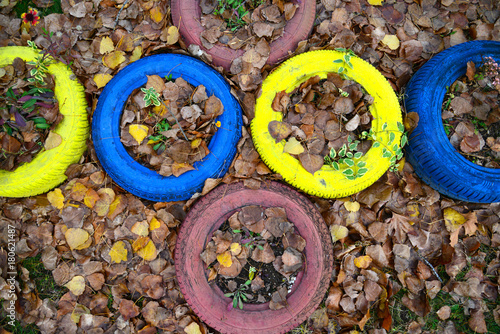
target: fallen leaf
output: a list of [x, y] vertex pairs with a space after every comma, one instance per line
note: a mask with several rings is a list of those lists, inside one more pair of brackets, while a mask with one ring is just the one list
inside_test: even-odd
[[240, 254], [242, 249], [241, 245], [238, 243], [232, 243], [230, 246], [230, 251], [232, 255], [236, 256]]
[[145, 219], [144, 221], [140, 221], [135, 223], [131, 228], [131, 232], [140, 236], [148, 236], [149, 232], [149, 225]]
[[66, 287], [76, 296], [80, 296], [84, 292], [85, 288], [85, 278], [82, 276], [74, 276], [69, 282], [64, 285]]
[[131, 136], [135, 139], [138, 144], [141, 144], [144, 139], [148, 134], [148, 127], [145, 125], [135, 124], [131, 124], [129, 128], [129, 132]]
[[108, 74], [103, 74], [99, 73], [94, 76], [93, 79], [96, 84], [97, 88], [101, 88], [105, 86], [112, 78], [112, 75]]
[[162, 94], [163, 90], [165, 90], [166, 86], [164, 81], [160, 76], [156, 75], [147, 75], [147, 78], [146, 89], [153, 87], [158, 94]]
[[89, 247], [90, 245], [89, 241], [90, 237], [88, 232], [80, 228], [69, 228], [65, 233], [66, 242], [67, 242], [70, 248], [70, 249], [75, 250], [73, 249], [80, 250]]
[[469, 80], [470, 81], [474, 80], [474, 78], [476, 71], [475, 65], [473, 61], [469, 61], [468, 60], [467, 65], [466, 75]]
[[348, 231], [347, 227], [340, 225], [334, 224], [330, 226], [330, 231], [332, 239], [332, 242], [336, 243], [335, 242], [348, 236], [349, 231]]
[[109, 256], [111, 257], [111, 261], [115, 263], [119, 263], [123, 261], [127, 261], [127, 257], [128, 253], [127, 248], [126, 250], [124, 241], [117, 241], [113, 246], [109, 252]]
[[227, 268], [231, 267], [232, 263], [231, 252], [229, 251], [225, 251], [224, 253], [217, 255], [217, 260], [222, 267], [226, 267]]
[[195, 168], [191, 165], [187, 163], [178, 163], [176, 162], [171, 166], [172, 170], [172, 174], [177, 177], [188, 171], [194, 170]]
[[54, 208], [61, 209], [64, 207], [64, 196], [60, 188], [55, 188], [54, 190], [48, 193], [47, 194], [47, 199]]
[[317, 171], [321, 169], [324, 163], [324, 159], [322, 156], [314, 154], [310, 154], [306, 152], [303, 153], [299, 155], [299, 160], [302, 165], [309, 173], [313, 174]]
[[142, 258], [147, 261], [153, 261], [157, 256], [157, 251], [155, 246], [153, 242], [147, 237], [139, 237], [132, 245], [132, 247], [137, 254], [138, 255]]
[[467, 153], [471, 153], [478, 152], [484, 147], [485, 142], [481, 135], [479, 134], [472, 134], [474, 135], [464, 137], [460, 144], [460, 148], [463, 152]]
[[140, 46], [136, 46], [132, 52], [132, 54], [129, 59], [130, 63], [131, 63], [141, 58], [142, 54], [142, 46], [138, 45]]
[[466, 220], [465, 217], [455, 210], [451, 208], [445, 208], [443, 211], [443, 215], [445, 222], [446, 229], [451, 233], [456, 231], [457, 230], [464, 224]]
[[382, 40], [381, 42], [392, 50], [396, 50], [399, 48], [400, 44], [400, 42], [397, 36], [396, 35], [392, 35], [386, 34]]
[[276, 143], [277, 143], [286, 138], [291, 134], [292, 130], [291, 125], [285, 122], [275, 121], [271, 121], [268, 125], [268, 130], [271, 136], [275, 139]]
[[163, 32], [161, 38], [167, 45], [171, 45], [177, 43], [179, 38], [179, 31], [177, 27], [175, 26], [171, 26], [167, 28], [169, 29], [164, 30], [164, 34]]
[[49, 150], [58, 147], [62, 142], [62, 137], [58, 134], [52, 131], [50, 131], [44, 144], [45, 150]]
[[344, 202], [344, 207], [350, 212], [358, 212], [360, 208], [360, 204], [358, 202], [354, 201]]
[[86, 306], [76, 303], [76, 304], [73, 310], [72, 310], [70, 318], [76, 324], [78, 324], [80, 321], [81, 316], [85, 314], [90, 314], [90, 308], [89, 310]]
[[103, 64], [109, 68], [114, 69], [124, 62], [125, 62], [126, 58], [125, 57], [125, 52], [121, 51], [117, 51], [115, 50], [104, 56], [103, 57]]
[[367, 269], [370, 265], [372, 261], [371, 257], [366, 255], [365, 256], [361, 256], [354, 259], [354, 263], [356, 267], [363, 269]]
[[295, 137], [291, 137], [286, 143], [284, 147], [284, 152], [291, 154], [298, 155], [304, 152], [304, 148], [302, 145]]
[[119, 307], [119, 311], [125, 321], [129, 320], [131, 318], [136, 317], [139, 313], [139, 308], [133, 301], [126, 299], [121, 299]]
[[94, 189], [90, 188], [89, 188], [86, 193], [84, 199], [84, 204], [88, 207], [92, 209], [95, 205], [95, 204], [99, 199], [100, 198], [99, 195]]
[[470, 329], [471, 329], [476, 333], [487, 333], [488, 331], [485, 320], [483, 312], [480, 308], [479, 310], [473, 310], [470, 315], [469, 321], [468, 322]]
[[191, 322], [189, 325], [184, 328], [184, 332], [188, 334], [202, 334], [202, 333], [199, 326], [196, 322]]
[[161, 6], [154, 6], [154, 7], [150, 9], [149, 13], [151, 18], [155, 23], [159, 23], [163, 20], [164, 16], [160, 7]]
[[100, 47], [99, 52], [103, 55], [111, 52], [114, 51], [114, 45], [112, 40], [110, 37], [104, 36], [106, 37], [103, 37], [100, 43]]

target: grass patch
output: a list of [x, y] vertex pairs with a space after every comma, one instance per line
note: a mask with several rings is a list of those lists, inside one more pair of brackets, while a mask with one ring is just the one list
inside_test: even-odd
[[67, 288], [57, 285], [54, 280], [51, 271], [46, 270], [41, 260], [41, 256], [40, 254], [34, 257], [29, 257], [23, 260], [21, 264], [26, 269], [30, 272], [30, 279], [34, 282], [40, 298], [41, 300], [48, 298], [56, 302], [68, 291]]
[[40, 8], [35, 5], [32, 0], [26, 1], [22, 0], [24, 1], [18, 1], [14, 8], [17, 17], [20, 18], [22, 14], [27, 12], [29, 7], [37, 9], [41, 17], [54, 13], [58, 13], [62, 14], [63, 13], [61, 5], [61, 0], [54, 0], [54, 4], [52, 6], [45, 8]]

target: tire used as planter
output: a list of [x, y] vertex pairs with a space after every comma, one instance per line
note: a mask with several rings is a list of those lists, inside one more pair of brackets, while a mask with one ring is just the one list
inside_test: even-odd
[[[382, 150], [390, 140], [390, 132], [395, 134], [394, 144], [400, 142], [401, 134], [398, 130], [398, 122], [402, 123], [401, 111], [395, 93], [385, 78], [372, 65], [357, 57], [351, 57], [352, 69], [346, 66], [344, 72], [348, 78], [357, 82], [375, 99], [369, 110], [373, 116], [372, 129], [377, 135], [377, 140], [383, 144], [378, 147], [373, 147], [359, 160], [366, 162], [367, 171], [365, 175], [354, 180], [348, 180], [343, 172], [347, 166], [341, 166], [340, 170], [336, 171], [330, 166], [325, 165], [318, 171], [313, 174], [307, 172], [296, 158], [289, 154], [283, 152], [285, 141], [277, 143], [268, 131], [268, 124], [272, 121], [282, 121], [283, 113], [273, 111], [271, 106], [276, 94], [284, 90], [288, 93], [292, 91], [303, 82], [316, 75], [326, 79], [328, 73], [337, 72], [340, 64], [332, 62], [337, 59], [343, 59], [343, 52], [327, 50], [304, 53], [287, 60], [266, 78], [262, 85], [262, 95], [256, 100], [255, 117], [251, 122], [252, 136], [256, 148], [262, 159], [270, 169], [282, 175], [285, 181], [309, 194], [321, 197], [332, 198], [344, 197], [358, 192], [366, 188], [378, 180], [390, 167], [389, 158], [382, 158]], [[383, 131], [384, 123], [388, 126]]]
[[[118, 185], [135, 195], [147, 199], [157, 201], [171, 201], [188, 199], [196, 192], [201, 190], [206, 179], [222, 177], [229, 167], [236, 152], [236, 145], [241, 135], [241, 126], [242, 122], [241, 109], [235, 98], [231, 95], [229, 86], [223, 77], [209, 66], [198, 60], [188, 56], [176, 54], [161, 54], [143, 58], [127, 66], [123, 69], [108, 82], [101, 94], [92, 120], [92, 138], [97, 156], [104, 169]], [[155, 74], [164, 77], [171, 75], [173, 79], [181, 77], [193, 86], [204, 85], [209, 96], [214, 95], [220, 99], [224, 107], [224, 113], [216, 119], [221, 122], [220, 127], [211, 140], [208, 146], [210, 153], [206, 158], [193, 164], [195, 170], [189, 171], [177, 177], [173, 176], [165, 177], [135, 161], [129, 154], [120, 140], [120, 120], [126, 101], [133, 90], [146, 84], [148, 75]]]
[[[175, 251], [175, 263], [177, 278], [182, 293], [191, 308], [206, 324], [223, 333], [267, 333], [285, 333], [303, 322], [317, 307], [323, 298], [328, 287], [333, 266], [333, 254], [330, 234], [319, 212], [309, 200], [289, 187], [275, 182], [261, 184], [260, 189], [254, 190], [245, 188], [242, 183], [227, 185], [221, 185], [199, 200], [191, 209], [182, 225], [177, 239]], [[269, 303], [259, 304], [245, 304], [242, 310], [237, 308], [227, 311], [227, 305], [231, 302], [215, 284], [209, 284], [207, 280], [209, 272], [200, 256], [215, 231], [236, 211], [247, 205], [259, 205], [263, 207], [281, 207], [285, 209], [289, 220], [294, 224], [296, 230], [306, 241], [304, 252], [306, 264], [299, 275], [287, 297], [288, 306], [279, 310], [269, 310]]]
[[472, 41], [457, 45], [441, 52], [424, 64], [411, 79], [406, 90], [407, 97], [405, 103], [407, 112], [417, 112], [419, 116], [418, 124], [409, 137], [409, 144], [406, 149], [407, 159], [411, 164], [419, 177], [426, 183], [441, 193], [450, 197], [461, 200], [480, 203], [500, 202], [500, 169], [485, 168], [469, 161], [460, 154], [451, 144], [444, 130], [441, 114], [446, 88], [466, 72], [467, 62], [472, 61], [479, 67], [484, 56], [491, 56], [496, 62], [500, 62], [500, 42], [490, 41]]
[[[65, 172], [69, 165], [78, 162], [86, 148], [86, 140], [88, 136], [89, 128], [86, 109], [87, 105], [84, 92], [84, 88], [77, 80], [67, 65], [54, 60], [48, 67], [48, 73], [53, 76], [55, 83], [54, 94], [59, 103], [60, 112], [64, 117], [53, 131], [61, 136], [62, 140], [60, 145], [52, 149], [39, 152], [31, 162], [22, 165], [13, 171], [6, 171], [0, 170], [0, 196], [9, 197], [27, 197], [47, 192], [60, 184], [66, 179]], [[25, 61], [33, 61], [40, 54], [30, 47], [0, 47], [0, 66], [10, 65], [17, 56]]]
[[[228, 71], [233, 60], [243, 55], [244, 51], [242, 49], [234, 50], [219, 43], [214, 45], [210, 50], [206, 49], [201, 45], [200, 36], [204, 29], [201, 25], [201, 9], [199, 5], [200, 0], [172, 0], [171, 5], [172, 18], [174, 25], [178, 27], [186, 45], [196, 44], [205, 51], [212, 56], [213, 65], [221, 66]], [[294, 16], [286, 25], [282, 36], [274, 41], [270, 45], [270, 54], [267, 63], [274, 64], [287, 57], [289, 51], [292, 52], [296, 49], [298, 42], [306, 39], [312, 29], [316, 11], [316, 0], [297, 0], [298, 7]]]

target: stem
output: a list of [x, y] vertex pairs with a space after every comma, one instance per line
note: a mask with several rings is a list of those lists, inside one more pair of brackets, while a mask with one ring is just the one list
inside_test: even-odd
[[188, 141], [189, 143], [189, 140], [183, 130], [178, 120], [171, 110], [170, 106], [168, 106], [161, 100], [160, 102], [168, 109], [171, 115], [172, 116], [173, 116], [183, 135], [187, 142]]
[[442, 284], [444, 284], [444, 281], [442, 280], [437, 272], [431, 263], [426, 259], [419, 253], [417, 248], [415, 246], [414, 248], [415, 252], [416, 252], [420, 259], [424, 261], [424, 262], [431, 270], [441, 283]]

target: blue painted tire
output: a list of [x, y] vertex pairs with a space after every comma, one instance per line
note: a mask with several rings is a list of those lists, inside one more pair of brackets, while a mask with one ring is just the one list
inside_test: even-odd
[[[155, 201], [172, 201], [189, 199], [194, 193], [201, 190], [206, 179], [222, 177], [227, 171], [235, 155], [237, 143], [241, 136], [242, 119], [240, 106], [236, 100], [231, 94], [229, 85], [221, 75], [203, 62], [188, 56], [173, 54], [161, 54], [143, 58], [123, 68], [106, 86], [100, 96], [92, 121], [92, 139], [98, 159], [105, 170], [118, 185], [136, 196]], [[173, 78], [181, 77], [194, 86], [205, 85], [208, 96], [213, 94], [219, 98], [224, 106], [224, 113], [216, 119], [221, 122], [220, 128], [212, 138], [209, 145], [210, 153], [205, 159], [194, 164], [195, 170], [186, 172], [178, 177], [165, 177], [135, 161], [126, 150], [120, 140], [120, 120], [126, 101], [133, 90], [146, 84], [148, 75], [154, 74], [164, 77], [171, 74]]]
[[456, 79], [465, 74], [467, 61], [472, 61], [478, 66], [481, 62], [481, 56], [490, 56], [500, 63], [500, 42], [490, 41], [473, 41], [454, 46], [437, 54], [423, 66], [418, 71], [412, 78], [407, 87], [406, 112], [418, 112], [420, 118], [417, 126], [410, 135], [409, 145], [406, 150], [408, 163], [410, 162], [418, 176], [426, 183], [444, 195], [460, 200], [479, 203], [500, 202], [500, 169], [487, 168], [474, 164], [463, 157], [451, 144], [444, 130], [441, 116], [443, 100], [446, 92], [446, 86], [450, 86]]

